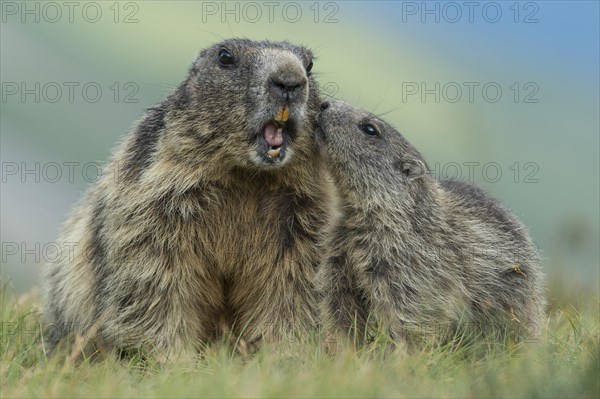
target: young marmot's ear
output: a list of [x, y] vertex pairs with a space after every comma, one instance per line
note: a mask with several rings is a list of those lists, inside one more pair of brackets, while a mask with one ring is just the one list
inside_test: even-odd
[[428, 169], [424, 162], [420, 160], [416, 159], [406, 159], [404, 160], [397, 160], [394, 164], [394, 168], [400, 172], [403, 176], [405, 178], [410, 181], [418, 179], [424, 176], [428, 173]]

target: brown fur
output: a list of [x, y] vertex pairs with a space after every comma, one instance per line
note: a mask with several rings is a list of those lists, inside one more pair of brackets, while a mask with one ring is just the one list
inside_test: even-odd
[[356, 333], [362, 338], [382, 329], [393, 339], [410, 343], [433, 337], [447, 339], [460, 332], [498, 338], [510, 337], [520, 340], [538, 337], [543, 322], [545, 303], [537, 252], [523, 224], [504, 207], [475, 186], [460, 181], [438, 181], [430, 175], [424, 159], [394, 128], [372, 115], [343, 102], [324, 103], [318, 118], [317, 141], [326, 156], [328, 166], [341, 197], [342, 214], [328, 243], [328, 253], [317, 279], [322, 297], [320, 306], [325, 328], [336, 336], [339, 332]]
[[[311, 286], [320, 258], [320, 244], [332, 210], [331, 194], [313, 138], [314, 120], [320, 102], [315, 81], [305, 69], [313, 57], [309, 50], [292, 44], [231, 39], [201, 51], [184, 82], [164, 102], [152, 108], [119, 147], [102, 180], [90, 190], [65, 226], [59, 242], [77, 242], [75, 256], [48, 266], [44, 272], [46, 322], [52, 327], [51, 345], [70, 333], [83, 334], [93, 326], [104, 341], [118, 348], [138, 347], [146, 343], [163, 356], [175, 356], [188, 349], [196, 349], [228, 330], [255, 346], [260, 342], [288, 342], [306, 334], [315, 324], [315, 297]], [[275, 160], [266, 159], [261, 136], [262, 127], [285, 105], [289, 107], [290, 120], [286, 123], [285, 155]], [[227, 49], [235, 59], [235, 66], [220, 65], [220, 50]], [[295, 86], [287, 95], [282, 85]]]

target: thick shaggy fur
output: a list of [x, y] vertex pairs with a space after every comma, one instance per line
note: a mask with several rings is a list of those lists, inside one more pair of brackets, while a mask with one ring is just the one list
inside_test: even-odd
[[[231, 39], [201, 51], [186, 79], [169, 98], [151, 109], [119, 147], [102, 180], [91, 188], [65, 226], [59, 242], [76, 244], [74, 255], [47, 266], [44, 273], [46, 323], [51, 326], [50, 346], [71, 332], [82, 334], [91, 331], [112, 347], [129, 348], [146, 344], [164, 356], [175, 356], [188, 349], [196, 349], [228, 330], [250, 343], [291, 341], [308, 332], [315, 325], [316, 309], [312, 285], [322, 251], [320, 247], [333, 203], [313, 136], [320, 99], [315, 81], [305, 67], [313, 60], [309, 50], [292, 44]], [[262, 130], [283, 105], [289, 107], [289, 120], [285, 123], [285, 155], [273, 160], [266, 158]], [[235, 61], [233, 65], [222, 65], [219, 54], [226, 48]], [[294, 87], [292, 96], [281, 89], [286, 83]]]
[[460, 327], [490, 337], [490, 333], [522, 339], [537, 335], [543, 321], [545, 303], [537, 253], [525, 227], [507, 209], [473, 185], [459, 181], [437, 181], [431, 176], [421, 155], [393, 128], [383, 121], [346, 103], [338, 101], [324, 104], [318, 118], [317, 141], [326, 155], [328, 166], [341, 197], [342, 214], [330, 239], [327, 256], [317, 278], [322, 296], [320, 307], [325, 326], [331, 332], [355, 333], [366, 337], [375, 329], [388, 331], [393, 339], [408, 342], [433, 337], [446, 338]]

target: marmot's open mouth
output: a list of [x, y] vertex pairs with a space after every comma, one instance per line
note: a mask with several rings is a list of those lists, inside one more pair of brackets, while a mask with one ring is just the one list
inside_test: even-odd
[[282, 146], [284, 142], [283, 135], [283, 127], [275, 124], [270, 121], [264, 128], [263, 132], [263, 136], [268, 146], [267, 155], [271, 158], [278, 158], [281, 152]]
[[285, 144], [284, 132], [285, 124], [289, 117], [289, 109], [284, 105], [276, 114], [273, 120], [264, 125], [262, 137], [264, 140], [265, 151], [268, 158], [270, 159], [283, 158], [285, 154]]

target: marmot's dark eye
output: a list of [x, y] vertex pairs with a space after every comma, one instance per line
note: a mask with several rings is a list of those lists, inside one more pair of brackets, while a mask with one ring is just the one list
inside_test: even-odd
[[313, 62], [312, 59], [306, 67], [306, 72], [309, 73], [310, 73], [313, 67]]
[[375, 136], [373, 135], [378, 135], [378, 133], [379, 133], [377, 129], [374, 125], [367, 123], [368, 124], [363, 124], [361, 127], [363, 131], [365, 134]]
[[219, 55], [219, 63], [223, 66], [229, 66], [233, 64], [234, 63], [234, 59], [230, 52], [226, 49], [225, 50], [224, 48], [220, 50]]

